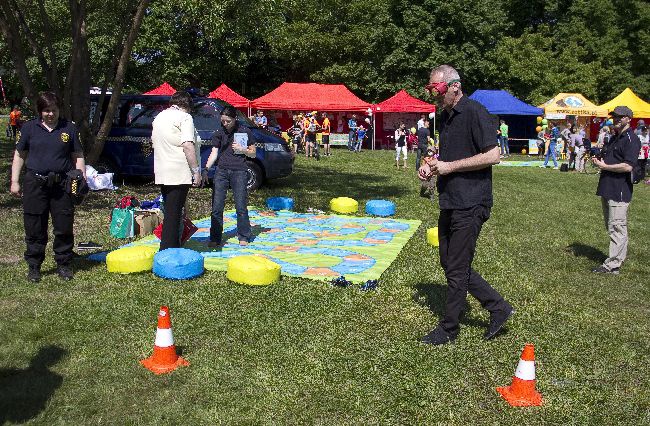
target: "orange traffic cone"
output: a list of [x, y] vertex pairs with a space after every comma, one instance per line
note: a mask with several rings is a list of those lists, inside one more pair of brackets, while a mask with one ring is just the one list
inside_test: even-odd
[[512, 406], [542, 406], [542, 397], [540, 393], [536, 391], [534, 344], [526, 344], [523, 350], [511, 384], [510, 386], [502, 387], [498, 387], [497, 390], [506, 400]]
[[158, 316], [158, 323], [153, 353], [151, 357], [140, 361], [142, 365], [151, 371], [156, 374], [162, 374], [170, 372], [181, 366], [186, 366], [190, 363], [177, 355], [173, 339], [169, 309], [167, 306], [162, 306], [159, 311]]

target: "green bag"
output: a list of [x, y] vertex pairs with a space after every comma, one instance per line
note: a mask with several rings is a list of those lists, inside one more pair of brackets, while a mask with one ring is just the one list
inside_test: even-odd
[[109, 229], [111, 235], [116, 238], [129, 238], [134, 236], [134, 207], [128, 207], [123, 209], [118, 208], [114, 208], [112, 212], [112, 217]]

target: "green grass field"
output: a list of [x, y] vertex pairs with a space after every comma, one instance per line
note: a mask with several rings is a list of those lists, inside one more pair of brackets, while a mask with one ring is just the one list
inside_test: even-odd
[[[397, 217], [423, 220], [422, 226], [385, 273], [376, 292], [336, 288], [322, 282], [285, 277], [275, 285], [259, 288], [231, 284], [222, 272], [208, 272], [199, 279], [181, 282], [164, 281], [148, 273], [125, 276], [108, 274], [104, 265], [78, 259], [74, 282], [62, 282], [56, 277], [50, 244], [41, 284], [26, 283], [21, 203], [8, 194], [11, 143], [2, 140], [3, 189], [0, 199], [0, 319], [0, 423], [30, 421], [39, 424], [426, 424], [456, 425], [475, 424], [525, 425], [530, 424], [650, 424], [650, 285], [648, 213], [650, 209], [650, 186], [636, 185], [629, 218], [630, 250], [620, 276], [600, 276], [589, 271], [605, 258], [608, 242], [595, 189], [598, 177], [533, 168], [494, 168], [495, 207], [481, 234], [474, 266], [518, 309], [505, 334], [488, 343], [481, 339], [489, 317], [472, 298], [457, 342], [443, 347], [427, 347], [417, 341], [436, 324], [443, 311], [446, 285], [436, 249], [426, 244], [425, 231], [437, 223], [438, 207], [420, 196], [414, 170], [396, 171], [391, 151], [354, 154], [335, 149], [333, 157], [317, 162], [298, 157], [293, 176], [273, 182], [251, 195], [250, 205], [263, 206], [267, 196], [293, 196], [298, 212], [310, 207], [327, 210], [331, 197], [355, 197], [362, 206], [368, 199], [385, 198], [397, 202]], [[152, 184], [127, 184], [116, 192], [92, 193], [77, 212], [75, 222], [76, 242], [92, 240], [111, 250], [124, 243], [111, 238], [107, 230], [109, 209], [125, 194], [151, 200], [158, 192]], [[191, 365], [164, 376], [155, 376], [137, 362], [152, 352], [158, 307], [170, 305], [176, 345]], [[534, 342], [537, 356], [537, 386], [544, 398], [544, 407], [510, 408], [494, 389], [510, 383], [523, 346]], [[197, 189], [190, 192], [190, 213], [195, 219], [210, 214], [210, 189]]]

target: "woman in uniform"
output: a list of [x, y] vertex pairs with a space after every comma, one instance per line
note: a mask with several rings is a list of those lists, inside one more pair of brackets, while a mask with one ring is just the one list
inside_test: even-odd
[[[71, 265], [73, 254], [73, 236], [74, 206], [72, 196], [66, 190], [66, 178], [69, 171], [76, 168], [85, 176], [85, 162], [82, 148], [75, 125], [60, 116], [61, 103], [57, 95], [51, 92], [45, 92], [39, 95], [37, 102], [38, 117], [25, 123], [22, 127], [13, 160], [10, 193], [17, 197], [22, 197], [23, 205], [26, 250], [24, 256], [29, 268], [27, 277], [29, 281], [38, 282], [41, 278], [40, 268], [45, 256], [45, 250], [48, 239], [48, 216], [51, 215], [54, 238], [53, 244], [54, 258], [57, 264], [57, 273], [63, 280], [70, 280], [74, 277]], [[24, 164], [26, 168], [22, 189], [18, 181]]]
[[226, 106], [221, 113], [221, 119], [222, 128], [217, 130], [212, 137], [213, 147], [204, 168], [203, 180], [207, 183], [207, 171], [215, 162], [217, 167], [213, 180], [213, 193], [209, 247], [217, 247], [222, 244], [223, 222], [223, 215], [225, 204], [226, 192], [229, 186], [232, 190], [235, 204], [237, 221], [237, 237], [241, 246], [247, 246], [252, 236], [247, 207], [248, 198], [247, 187], [248, 174], [246, 161], [246, 157], [255, 158], [256, 154], [255, 140], [249, 128], [237, 122], [235, 108], [231, 106]]

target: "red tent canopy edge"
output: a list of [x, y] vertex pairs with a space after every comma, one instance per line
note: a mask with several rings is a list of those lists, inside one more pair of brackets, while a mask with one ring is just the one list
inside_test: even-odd
[[291, 83], [285, 82], [272, 91], [252, 101], [251, 106], [257, 109], [286, 110], [344, 111], [365, 111], [372, 106], [355, 95], [344, 85], [340, 84], [300, 83]]
[[208, 97], [225, 101], [237, 108], [245, 107], [249, 107], [250, 100], [236, 92], [230, 88], [223, 82], [221, 85], [211, 92], [209, 93]]
[[165, 82], [162, 83], [164, 84], [162, 84], [156, 88], [144, 93], [144, 95], [173, 95], [176, 91], [169, 83]]
[[427, 103], [410, 95], [403, 89], [391, 97], [373, 106], [373, 109], [377, 112], [415, 112], [428, 113], [437, 111], [435, 105]]

